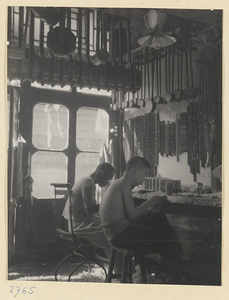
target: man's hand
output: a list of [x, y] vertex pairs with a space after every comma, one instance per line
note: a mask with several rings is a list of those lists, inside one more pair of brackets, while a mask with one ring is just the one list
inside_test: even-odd
[[170, 204], [170, 202], [168, 201], [166, 196], [153, 196], [152, 198], [148, 199], [149, 205], [149, 209], [147, 210], [154, 212], [158, 212], [169, 208]]

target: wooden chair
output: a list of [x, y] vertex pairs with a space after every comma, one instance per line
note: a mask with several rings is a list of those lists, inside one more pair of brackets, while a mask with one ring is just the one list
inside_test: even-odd
[[[71, 185], [68, 183], [64, 184], [58, 183], [50, 183], [54, 188], [55, 198], [59, 195], [66, 196], [69, 198], [70, 206], [69, 204], [70, 214], [70, 231], [67, 231], [60, 228], [56, 228], [56, 233], [59, 240], [62, 245], [68, 252], [68, 253], [58, 264], [55, 270], [55, 280], [57, 281], [58, 272], [61, 267], [62, 266], [69, 261], [69, 259], [75, 256], [82, 261], [76, 265], [70, 272], [68, 276], [68, 280], [69, 282], [72, 276], [81, 266], [86, 265], [89, 274], [91, 271], [91, 263], [97, 264], [101, 268], [103, 269], [105, 276], [105, 282], [107, 279], [107, 273], [102, 263], [109, 261], [104, 257], [104, 260], [99, 254], [99, 247], [96, 246], [87, 241], [79, 235], [75, 234], [73, 230], [72, 211], [71, 197], [72, 193]], [[100, 260], [103, 259], [103, 262]]]
[[[122, 266], [121, 273], [119, 274], [115, 274], [114, 271], [114, 267], [119, 250], [117, 248], [113, 248], [111, 262], [110, 260], [108, 271], [107, 279], [106, 283], [111, 283], [113, 279], [120, 279], [120, 283], [132, 283], [133, 267], [133, 260], [137, 260], [140, 267], [140, 272], [142, 280], [142, 283], [146, 284], [147, 283], [147, 279], [144, 261], [144, 253], [130, 249], [129, 250], [125, 249], [121, 248], [122, 258]], [[126, 253], [122, 251], [124, 250], [127, 252]]]
[[[111, 243], [113, 247], [112, 256], [109, 264], [107, 280], [106, 282], [112, 282], [113, 279], [120, 279], [120, 283], [132, 283], [133, 267], [133, 262], [135, 265], [139, 265], [140, 269], [140, 275], [142, 283], [147, 284], [147, 268], [146, 264], [147, 258], [144, 256], [149, 255], [156, 254], [158, 253], [158, 249], [156, 240], [142, 239], [138, 240], [135, 238], [128, 237], [125, 239], [114, 239]], [[114, 268], [117, 257], [118, 252], [122, 254], [122, 264], [121, 273], [119, 274], [114, 273]], [[151, 262], [152, 263], [150, 267], [152, 273], [154, 268], [157, 268], [158, 264], [157, 260]], [[107, 237], [105, 228], [104, 227], [104, 232]]]

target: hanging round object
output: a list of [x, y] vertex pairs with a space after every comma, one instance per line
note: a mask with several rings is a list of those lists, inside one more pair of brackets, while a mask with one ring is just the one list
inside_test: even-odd
[[156, 108], [156, 104], [152, 102], [154, 101], [150, 100], [147, 100], [145, 104], [145, 113], [149, 113], [154, 112]]
[[34, 14], [46, 23], [51, 26], [55, 26], [59, 21], [60, 17], [59, 9], [58, 8], [50, 7], [33, 7], [31, 8]]
[[47, 46], [49, 50], [58, 56], [62, 56], [69, 55], [75, 50], [76, 46], [76, 38], [69, 28], [61, 27], [56, 27], [51, 29], [48, 33], [47, 38]]

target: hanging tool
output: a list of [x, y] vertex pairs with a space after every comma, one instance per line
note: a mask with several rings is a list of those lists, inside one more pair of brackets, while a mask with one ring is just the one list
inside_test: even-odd
[[180, 62], [181, 54], [180, 47], [180, 43], [181, 42], [177, 43], [177, 89], [174, 90], [174, 94], [175, 100], [173, 101], [178, 102], [182, 101], [181, 100], [181, 93], [182, 95], [181, 91], [180, 84], [181, 79], [180, 81], [181, 76], [180, 67]]
[[[155, 70], [155, 50], [153, 49], [151, 49], [151, 99], [147, 100], [145, 104], [145, 109], [146, 113], [150, 113], [155, 111], [154, 110], [156, 109], [156, 104], [154, 102], [154, 88]], [[149, 96], [150, 94], [150, 83], [149, 85]]]

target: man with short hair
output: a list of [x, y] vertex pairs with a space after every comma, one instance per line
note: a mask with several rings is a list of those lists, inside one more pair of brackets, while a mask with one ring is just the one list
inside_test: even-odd
[[132, 196], [132, 189], [142, 183], [150, 166], [147, 160], [142, 157], [136, 156], [130, 159], [126, 165], [126, 170], [121, 178], [114, 180], [105, 193], [99, 209], [100, 217], [102, 223], [108, 239], [115, 247], [138, 250], [150, 253], [159, 253], [165, 259], [173, 260], [181, 258], [184, 253], [182, 248], [171, 228], [163, 211], [169, 202], [166, 196], [159, 192], [139, 206], [135, 206]]
[[[107, 240], [104, 233], [102, 226], [101, 228], [100, 220], [98, 212], [95, 214], [95, 207], [96, 203], [95, 198], [95, 185], [97, 184], [101, 187], [107, 186], [109, 182], [113, 177], [115, 172], [113, 166], [108, 163], [100, 163], [97, 167], [93, 173], [88, 176], [83, 177], [76, 182], [72, 188], [71, 202], [71, 206], [73, 226], [73, 231], [91, 243], [101, 248], [103, 248], [109, 259], [111, 256], [112, 248], [110, 244]], [[70, 220], [70, 210], [69, 199], [68, 199], [64, 209], [63, 214], [64, 218]]]

